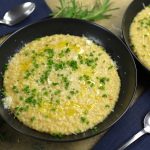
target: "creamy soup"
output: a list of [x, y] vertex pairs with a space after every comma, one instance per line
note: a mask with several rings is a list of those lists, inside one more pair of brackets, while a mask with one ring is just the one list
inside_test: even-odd
[[131, 25], [130, 30], [130, 36], [131, 40], [132, 48], [134, 52], [141, 62], [146, 67], [150, 70], [150, 7], [147, 7], [140, 12], [137, 15], [134, 19]]
[[120, 89], [120, 80], [115, 63], [107, 53], [103, 47], [97, 45], [87, 38], [69, 35], [55, 34], [57, 35], [48, 36], [36, 39], [33, 41], [27, 44], [16, 54], [9, 61], [7, 69], [4, 75], [5, 98], [3, 100], [5, 108], [10, 109], [13, 114], [24, 124], [29, 127], [38, 131], [56, 135], [58, 134], [67, 135], [80, 133], [92, 128], [96, 125], [101, 122], [112, 112], [117, 101]]

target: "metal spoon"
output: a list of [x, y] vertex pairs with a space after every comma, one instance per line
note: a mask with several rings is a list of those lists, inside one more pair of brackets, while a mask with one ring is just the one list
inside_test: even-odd
[[27, 17], [33, 12], [35, 8], [35, 4], [31, 2], [26, 2], [13, 8], [9, 11], [5, 13], [3, 18], [4, 19], [0, 20], [0, 24], [4, 24], [10, 26], [17, 24], [23, 20]]
[[135, 141], [142, 136], [147, 133], [150, 133], [150, 112], [148, 113], [147, 114], [144, 119], [144, 128], [136, 134], [128, 141], [121, 147], [117, 150], [124, 150], [125, 149], [131, 144]]

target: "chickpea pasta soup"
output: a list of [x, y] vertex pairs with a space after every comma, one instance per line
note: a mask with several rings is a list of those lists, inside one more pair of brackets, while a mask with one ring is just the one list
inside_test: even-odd
[[131, 46], [135, 54], [139, 59], [144, 66], [150, 70], [150, 6], [146, 7], [142, 10], [142, 11], [137, 14], [132, 23], [130, 28], [130, 32]]
[[5, 97], [3, 100], [4, 107], [11, 110], [10, 111], [14, 114], [17, 119], [27, 126], [35, 130], [53, 135], [67, 135], [80, 133], [92, 128], [96, 125], [104, 120], [113, 110], [118, 99], [121, 84], [116, 65], [111, 58], [106, 52], [104, 48], [95, 44], [94, 42], [84, 37], [70, 35], [56, 34], [55, 35], [47, 36], [33, 40], [33, 41], [27, 44], [17, 53], [10, 59], [6, 70], [4, 74], [4, 81]]

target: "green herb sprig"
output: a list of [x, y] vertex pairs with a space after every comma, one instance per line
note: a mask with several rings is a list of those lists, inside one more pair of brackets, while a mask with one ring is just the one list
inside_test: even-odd
[[52, 14], [54, 18], [60, 17], [69, 18], [75, 18], [82, 19], [86, 20], [93, 21], [104, 19], [107, 19], [111, 17], [113, 15], [108, 12], [110, 12], [119, 8], [111, 8], [112, 2], [111, 4], [110, 0], [105, 0], [99, 1], [101, 0], [96, 0], [92, 8], [88, 8], [87, 6], [83, 6], [76, 0], [59, 0], [60, 5], [61, 6], [57, 7], [57, 11]]

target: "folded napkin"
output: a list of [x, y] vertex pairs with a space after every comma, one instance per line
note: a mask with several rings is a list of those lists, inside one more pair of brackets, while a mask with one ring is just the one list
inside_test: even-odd
[[[94, 147], [93, 150], [116, 150], [126, 142], [135, 134], [139, 131], [144, 127], [143, 121], [145, 116], [150, 110], [150, 89], [146, 91], [136, 102], [125, 114], [100, 140]], [[150, 150], [150, 135], [147, 134], [145, 135], [136, 141], [126, 149], [129, 150]]]
[[26, 19], [20, 23], [11, 27], [4, 25], [0, 24], [0, 36], [7, 35], [5, 34], [11, 33], [27, 25], [37, 21], [48, 16], [51, 12], [51, 11], [44, 1], [45, 0], [0, 0], [0, 18], [2, 19], [5, 13], [5, 12], [9, 10], [17, 5], [22, 4], [22, 3], [30, 1], [30, 2], [34, 2], [36, 5], [36, 7], [33, 13]]

